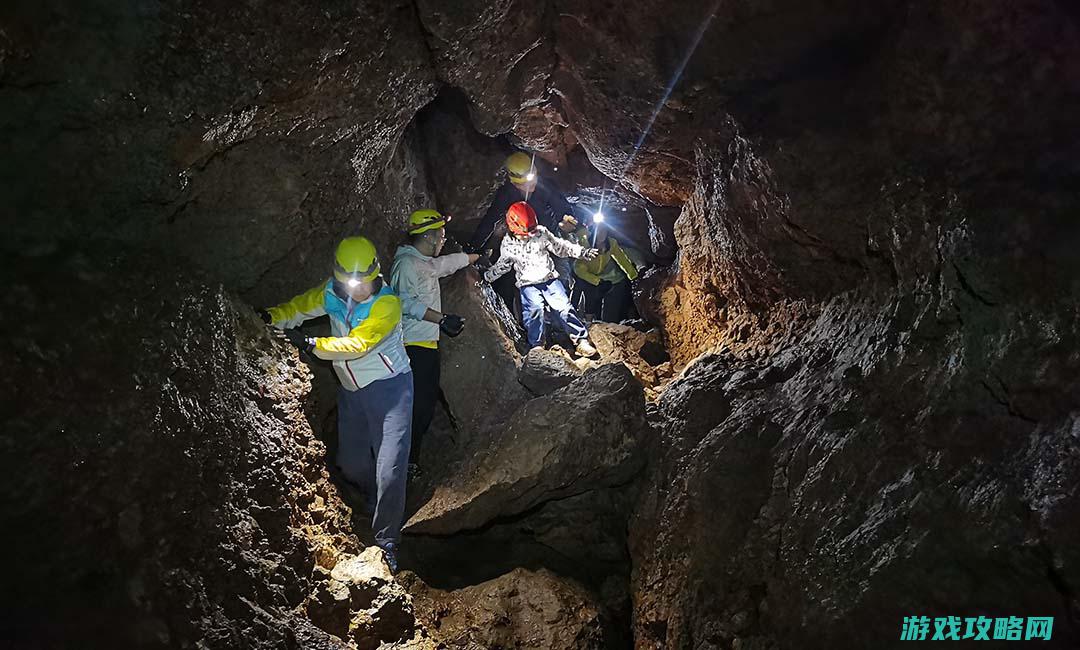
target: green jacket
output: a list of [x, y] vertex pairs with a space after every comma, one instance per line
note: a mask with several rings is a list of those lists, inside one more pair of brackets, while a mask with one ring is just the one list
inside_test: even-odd
[[[603, 251], [592, 261], [579, 260], [575, 263], [574, 272], [578, 278], [595, 286], [605, 280], [613, 283], [617, 283], [627, 279], [634, 280], [639, 276], [637, 268], [640, 263], [640, 256], [637, 251], [630, 247], [623, 248], [618, 241], [609, 235], [607, 239], [607, 249]], [[587, 230], [583, 228], [578, 228], [574, 235], [581, 246], [590, 247]]]

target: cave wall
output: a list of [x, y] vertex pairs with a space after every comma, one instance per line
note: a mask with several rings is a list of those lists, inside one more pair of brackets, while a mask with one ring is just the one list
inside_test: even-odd
[[[283, 342], [275, 342], [250, 310], [225, 291], [171, 276], [151, 277], [144, 271], [153, 258], [121, 259], [115, 254], [89, 254], [71, 248], [4, 266], [3, 328], [9, 333], [0, 350], [5, 395], [0, 518], [2, 554], [9, 564], [3, 575], [1, 639], [6, 648], [126, 647], [345, 647], [311, 624], [301, 606], [318, 583], [317, 568], [332, 569], [340, 558], [361, 548], [351, 528], [350, 515], [328, 478], [322, 445], [312, 431], [303, 403], [312, 377]], [[64, 291], [42, 291], [41, 286], [62, 287]]]
[[905, 614], [1006, 616], [1012, 610], [1047, 612], [1061, 622], [1053, 645], [1068, 648], [1077, 643], [1075, 525], [1077, 462], [1077, 266], [1063, 242], [1076, 242], [1076, 142], [1059, 136], [1076, 130], [1077, 114], [1064, 109], [1078, 97], [1075, 18], [1053, 3], [981, 3], [947, 6], [910, 5], [818, 45], [829, 67], [781, 69], [728, 103], [729, 114], [694, 148], [695, 182], [675, 228], [681, 257], [652, 296], [676, 360], [690, 362], [706, 351], [664, 395], [662, 457], [634, 524], [636, 642], [641, 647], [862, 647], [888, 645]]
[[[13, 259], [29, 279], [18, 295], [32, 305], [62, 282], [36, 271], [77, 245], [153, 249], [144, 265], [204, 276], [261, 304], [311, 285], [338, 236], [364, 229], [389, 255], [407, 210], [435, 200], [474, 211], [497, 155], [482, 155], [455, 195], [431, 163], [432, 121], [407, 125], [446, 83], [467, 97], [470, 128], [539, 150], [552, 163], [572, 163], [575, 145], [613, 182], [652, 202], [642, 213], [679, 216], [670, 230], [680, 249], [674, 263], [641, 281], [640, 310], [663, 327], [674, 364], [688, 369], [661, 400], [655, 446], [631, 532], [635, 636], [641, 647], [803, 647], [812, 625], [823, 647], [865, 647], [895, 636], [901, 608], [1003, 615], [1006, 604], [1057, 614], [1064, 646], [1076, 639], [1076, 512], [1077, 312], [1077, 150], [1080, 44], [1075, 10], [1065, 2], [686, 2], [675, 12], [665, 3], [475, 2], [216, 6], [206, 2], [9, 4], [0, 10], [0, 124], [8, 151], [0, 163], [9, 234], [3, 245], [30, 255]], [[511, 381], [511, 352], [497, 338], [485, 342], [504, 362], [488, 381]], [[21, 363], [43, 348], [40, 336], [25, 335], [10, 353]], [[104, 302], [86, 320], [103, 331], [118, 317]], [[446, 379], [464, 387], [476, 366], [458, 363]], [[101, 354], [85, 364], [88, 372], [111, 365]], [[686, 59], [686, 66], [669, 96], [664, 91]]]
[[323, 3], [300, 6], [255, 3], [226, 7], [215, 2], [8, 3], [0, 12], [4, 33], [0, 89], [7, 146], [0, 175], [10, 217], [8, 247], [49, 251], [62, 241], [118, 240], [136, 247], [156, 247], [164, 258], [158, 264], [200, 274], [257, 299], [280, 298], [313, 282], [313, 261], [321, 267], [339, 236], [369, 230], [384, 244], [402, 208], [414, 209], [420, 201], [401, 177], [402, 135], [416, 111], [434, 96], [437, 82], [412, 3]]

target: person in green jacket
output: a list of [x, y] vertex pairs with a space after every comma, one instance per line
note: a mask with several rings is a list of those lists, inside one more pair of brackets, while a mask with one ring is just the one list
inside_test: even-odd
[[592, 260], [579, 259], [574, 266], [575, 283], [572, 304], [577, 305], [579, 300], [583, 303], [582, 312], [587, 317], [608, 322], [620, 322], [627, 318], [633, 301], [631, 283], [638, 278], [638, 271], [645, 265], [641, 253], [632, 247], [624, 245], [610, 235], [608, 227], [603, 223], [594, 223], [592, 239], [588, 230], [571, 217], [564, 217], [559, 226], [561, 231], [580, 245], [597, 249], [601, 252]]

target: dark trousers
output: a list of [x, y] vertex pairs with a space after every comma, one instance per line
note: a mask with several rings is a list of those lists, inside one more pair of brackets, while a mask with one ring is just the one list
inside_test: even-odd
[[361, 487], [373, 508], [372, 530], [378, 546], [399, 542], [404, 513], [413, 401], [413, 373], [408, 372], [387, 379], [375, 381], [353, 392], [339, 386], [338, 401], [338, 432], [339, 442], [337, 462], [345, 478]]
[[579, 280], [577, 284], [582, 286], [584, 301], [583, 311], [603, 321], [618, 323], [627, 318], [632, 301], [632, 290], [630, 281], [623, 281], [615, 283], [605, 280], [595, 286]]
[[414, 398], [412, 418], [412, 442], [409, 463], [418, 463], [423, 438], [432, 421], [440, 392], [440, 357], [438, 349], [407, 345], [406, 349], [414, 378]]

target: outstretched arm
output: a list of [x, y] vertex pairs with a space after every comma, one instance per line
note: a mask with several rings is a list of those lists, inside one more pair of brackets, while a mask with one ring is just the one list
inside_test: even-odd
[[266, 310], [270, 317], [271, 324], [278, 329], [292, 329], [309, 319], [318, 317], [325, 314], [324, 294], [326, 285], [323, 283], [299, 295], [284, 303]]
[[484, 273], [484, 279], [489, 282], [492, 282], [511, 270], [512, 266], [512, 261], [504, 250], [499, 259], [495, 264]]
[[563, 239], [555, 237], [549, 230], [543, 233], [547, 250], [558, 257], [563, 257], [582, 258], [586, 250], [585, 248], [579, 245]]
[[433, 258], [433, 262], [436, 274], [440, 278], [450, 275], [476, 261], [479, 256], [475, 254], [461, 253], [453, 253]]

